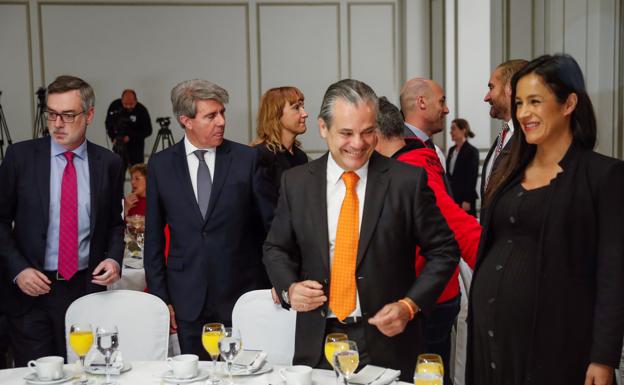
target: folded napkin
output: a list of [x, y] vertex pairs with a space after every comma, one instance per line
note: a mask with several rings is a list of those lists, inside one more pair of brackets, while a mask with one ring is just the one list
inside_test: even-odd
[[263, 351], [255, 350], [242, 350], [233, 361], [233, 374], [251, 374], [259, 370], [265, 364], [267, 353]]
[[[85, 358], [85, 368], [88, 373], [95, 374], [105, 374], [106, 367], [105, 362], [104, 356], [96, 350], [92, 350]], [[123, 367], [124, 367], [122, 354], [119, 350], [113, 354], [110, 371], [110, 374], [116, 375], [120, 374]]]
[[400, 371], [387, 368], [384, 368], [372, 365], [367, 365], [349, 379], [350, 383], [361, 385], [387, 385], [397, 380], [400, 375]]

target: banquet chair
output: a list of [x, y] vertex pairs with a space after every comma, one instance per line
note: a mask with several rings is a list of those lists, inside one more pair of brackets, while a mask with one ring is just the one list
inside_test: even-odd
[[[127, 290], [114, 290], [90, 294], [77, 299], [69, 307], [65, 315], [65, 321], [67, 352], [68, 362], [73, 362], [78, 358], [69, 346], [69, 331], [72, 323], [87, 323], [91, 324], [94, 334], [97, 326], [113, 325], [117, 326], [119, 335], [119, 350], [122, 354], [124, 360], [135, 361], [143, 361], [156, 360], [163, 361], [167, 358], [169, 339], [169, 312], [167, 307], [161, 299], [153, 295], [139, 291]], [[95, 338], [92, 350], [96, 348]]]
[[245, 349], [252, 350], [264, 350], [267, 354], [267, 361], [274, 365], [291, 365], [294, 352], [296, 312], [292, 310], [286, 310], [279, 305], [274, 304], [271, 295], [271, 290], [256, 290], [245, 293], [237, 300], [232, 313], [232, 327], [239, 330]]

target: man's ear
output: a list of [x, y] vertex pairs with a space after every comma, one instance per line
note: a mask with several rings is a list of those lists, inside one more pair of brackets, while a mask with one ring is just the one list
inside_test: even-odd
[[326, 138], [328, 133], [328, 128], [324, 120], [325, 119], [323, 119], [319, 117], [317, 121], [319, 126], [319, 131], [322, 138]]
[[190, 118], [184, 115], [180, 116], [179, 120], [184, 126], [185, 129], [192, 129], [192, 125], [191, 120]]
[[511, 83], [509, 82], [508, 81], [504, 88], [505, 95], [509, 98], [511, 97], [512, 92]]

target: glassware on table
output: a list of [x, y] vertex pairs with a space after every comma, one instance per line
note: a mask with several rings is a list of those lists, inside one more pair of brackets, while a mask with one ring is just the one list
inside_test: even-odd
[[110, 376], [111, 361], [113, 354], [118, 349], [118, 330], [116, 326], [111, 326], [109, 327], [97, 327], [96, 332], [96, 344], [97, 348], [102, 355], [104, 355], [106, 367], [105, 368], [106, 380], [101, 385], [116, 385], [116, 382], [111, 381]]
[[347, 340], [342, 342], [347, 346], [347, 349], [335, 351], [333, 358], [334, 367], [343, 377], [343, 381], [344, 385], [347, 385], [349, 380], [356, 370], [359, 364], [359, 355], [357, 345], [354, 341]]
[[348, 340], [347, 334], [343, 333], [331, 333], [326, 336], [325, 340], [324, 351], [325, 357], [328, 362], [332, 367], [334, 366], [333, 357], [336, 351], [346, 350], [349, 346], [344, 342]]
[[202, 344], [204, 348], [210, 356], [213, 363], [211, 376], [206, 383], [209, 384], [217, 384], [221, 382], [219, 378], [216, 375], [216, 363], [220, 354], [219, 341], [224, 337], [225, 329], [224, 325], [220, 323], [208, 323], [203, 326], [202, 337]]
[[418, 356], [416, 368], [414, 375], [414, 385], [443, 385], [444, 368], [442, 358], [436, 354], [422, 354]]
[[88, 380], [85, 372], [84, 363], [85, 357], [92, 346], [94, 338], [92, 329], [90, 324], [86, 323], [77, 323], [70, 326], [69, 339], [69, 345], [79, 358], [82, 373], [80, 378], [73, 383], [76, 385], [86, 385], [94, 382]]
[[224, 328], [223, 336], [218, 342], [219, 350], [222, 358], [226, 361], [229, 380], [229, 384], [232, 385], [233, 384], [232, 373], [232, 363], [238, 354], [242, 349], [242, 340], [239, 331], [229, 327]]
[[140, 215], [132, 215], [127, 217], [126, 216], [127, 228], [128, 234], [131, 242], [132, 241], [135, 243], [142, 253], [144, 248], [144, 237], [145, 217]]

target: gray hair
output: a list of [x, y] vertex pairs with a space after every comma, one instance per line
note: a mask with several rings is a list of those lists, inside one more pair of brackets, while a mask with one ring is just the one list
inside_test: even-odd
[[394, 104], [389, 101], [383, 96], [379, 98], [379, 112], [377, 116], [377, 123], [379, 131], [383, 137], [389, 139], [403, 136], [404, 128], [404, 122], [402, 114]]
[[378, 98], [372, 88], [365, 83], [354, 79], [343, 79], [329, 86], [324, 96], [318, 117], [322, 119], [329, 129], [331, 126], [333, 115], [333, 110], [335, 103], [338, 99], [342, 99], [356, 106], [362, 103], [369, 102], [374, 104], [375, 113], [377, 116], [378, 108]]
[[416, 77], [409, 80], [404, 84], [401, 90], [400, 95], [400, 102], [401, 108], [404, 112], [409, 111], [414, 107], [417, 97], [422, 96], [428, 96], [431, 92], [431, 85], [428, 79]]
[[201, 100], [214, 100], [222, 104], [227, 104], [229, 100], [228, 92], [223, 88], [209, 81], [200, 79], [194, 79], [181, 82], [174, 87], [171, 91], [171, 100], [174, 114], [183, 129], [184, 125], [180, 121], [180, 116], [185, 116], [190, 118], [194, 118], [196, 114], [196, 101]]
[[52, 82], [47, 86], [46, 101], [47, 103], [47, 97], [51, 94], [60, 94], [75, 90], [79, 91], [81, 98], [82, 107], [85, 113], [95, 104], [95, 96], [93, 88], [84, 80], [70, 75], [60, 75]]

